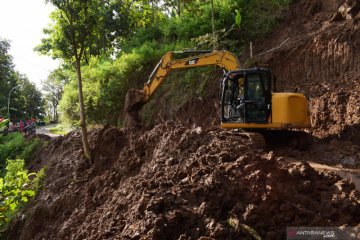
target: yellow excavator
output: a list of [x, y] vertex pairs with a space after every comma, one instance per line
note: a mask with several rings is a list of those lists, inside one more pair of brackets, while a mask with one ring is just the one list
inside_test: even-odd
[[[301, 131], [291, 131], [291, 134], [278, 130], [301, 129], [306, 129], [311, 127], [307, 98], [301, 93], [276, 93], [276, 82], [272, 77], [269, 69], [265, 68], [261, 68], [241, 69], [238, 58], [232, 53], [224, 50], [222, 51], [176, 51], [168, 52], [164, 55], [151, 74], [139, 97], [127, 97], [126, 110], [129, 111], [132, 109], [140, 110], [141, 106], [147, 103], [161, 85], [172, 70], [215, 65], [223, 69], [224, 75], [221, 81], [221, 107], [220, 116], [222, 128], [231, 129], [242, 129], [252, 131], [260, 132], [272, 141], [274, 134], [267, 134], [276, 130], [276, 135], [286, 139], [287, 138], [297, 139], [298, 145], [304, 145], [308, 140], [304, 140], [305, 133]], [[174, 59], [175, 54], [197, 54], [193, 56], [179, 59]]]

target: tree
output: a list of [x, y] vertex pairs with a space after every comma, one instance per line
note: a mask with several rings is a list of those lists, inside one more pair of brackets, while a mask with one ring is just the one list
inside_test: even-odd
[[91, 51], [91, 48], [97, 40], [96, 30], [100, 29], [98, 18], [101, 15], [99, 1], [93, 0], [84, 0], [80, 1], [74, 0], [46, 0], [58, 8], [51, 16], [55, 23], [50, 29], [46, 29], [45, 32], [50, 37], [42, 40], [42, 44], [37, 49], [39, 52], [51, 53], [53, 57], [60, 58], [72, 64], [75, 68], [77, 75], [78, 94], [80, 110], [80, 124], [82, 135], [82, 139], [84, 154], [92, 162], [92, 151], [88, 141], [87, 128], [83, 92], [82, 86], [83, 86], [82, 79], [81, 64], [86, 51]]
[[187, 2], [188, 3], [195, 1], [193, 0], [163, 0], [163, 5], [167, 11], [169, 11], [174, 10], [179, 17], [180, 17], [184, 7], [185, 7]]
[[11, 55], [8, 52], [10, 48], [10, 44], [7, 40], [3, 39], [0, 38], [0, 93], [0, 115], [4, 115], [3, 116], [7, 115], [7, 108], [8, 94], [11, 89], [17, 85], [17, 79], [18, 77], [13, 64]]
[[53, 120], [53, 121], [57, 122], [58, 120], [58, 113], [57, 109], [62, 96], [63, 92], [64, 85], [68, 83], [69, 82], [69, 78], [66, 74], [64, 70], [65, 69], [59, 68], [57, 69], [56, 69], [52, 72], [50, 74], [46, 80], [42, 82], [43, 87], [43, 91], [47, 92], [46, 93], [45, 99], [47, 100], [50, 106], [52, 112]]
[[104, 55], [107, 56], [114, 52], [114, 46], [119, 41], [118, 37], [125, 35], [131, 32], [131, 25], [127, 18], [131, 15], [125, 7], [133, 2], [126, 0], [122, 1], [104, 0], [100, 1], [94, 0], [46, 0], [51, 3], [58, 9], [52, 13], [51, 17], [55, 24], [43, 30], [48, 35], [36, 49], [40, 53], [52, 55], [53, 57], [62, 59], [68, 64], [73, 65], [76, 71], [78, 83], [78, 93], [80, 113], [80, 123], [82, 134], [83, 149], [86, 156], [91, 161], [91, 149], [87, 139], [87, 135], [86, 118], [83, 93], [82, 64], [88, 64], [91, 57]]
[[36, 88], [35, 84], [31, 83], [27, 78], [26, 76], [20, 74], [19, 83], [21, 87], [17, 93], [19, 94], [15, 96], [14, 100], [16, 101], [14, 106], [16, 106], [18, 110], [18, 112], [17, 116], [21, 119], [37, 118], [41, 116], [44, 112], [44, 103], [41, 92]]
[[9, 94], [10, 90], [17, 86], [20, 86], [14, 91], [12, 91], [11, 96], [10, 115], [20, 119], [35, 117], [39, 117], [43, 112], [43, 103], [42, 96], [41, 92], [36, 89], [35, 85], [28, 80], [26, 76], [23, 75], [16, 71], [11, 56], [8, 52], [10, 48], [10, 44], [7, 40], [0, 39], [0, 108], [0, 115], [3, 116], [7, 115], [7, 106], [9, 99]]

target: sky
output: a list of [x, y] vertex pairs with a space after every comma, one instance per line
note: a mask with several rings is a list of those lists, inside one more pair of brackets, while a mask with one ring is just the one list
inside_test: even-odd
[[0, 38], [4, 38], [10, 40], [11, 48], [9, 53], [13, 56], [13, 62], [15, 65], [15, 69], [29, 78], [29, 80], [35, 83], [39, 90], [41, 89], [41, 81], [46, 79], [50, 72], [59, 66], [58, 62], [47, 56], [42, 56], [33, 51], [34, 47], [39, 44], [44, 36], [41, 29], [45, 28], [50, 22], [49, 15], [55, 8], [49, 4], [45, 4], [45, 0], [0, 0]]

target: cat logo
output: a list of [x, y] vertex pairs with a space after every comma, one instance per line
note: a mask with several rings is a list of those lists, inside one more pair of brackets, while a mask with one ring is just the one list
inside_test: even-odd
[[186, 62], [185, 65], [195, 65], [197, 63], [198, 59], [198, 58], [194, 59], [193, 59]]

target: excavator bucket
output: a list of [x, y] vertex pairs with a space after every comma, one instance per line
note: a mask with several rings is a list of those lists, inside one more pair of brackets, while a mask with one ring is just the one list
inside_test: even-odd
[[144, 105], [146, 104], [145, 96], [143, 92], [143, 90], [135, 89], [129, 89], [126, 95], [125, 100], [125, 115], [126, 117], [125, 122], [126, 127], [136, 128], [141, 126], [141, 120], [139, 114], [139, 112], [143, 106]]

